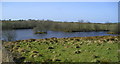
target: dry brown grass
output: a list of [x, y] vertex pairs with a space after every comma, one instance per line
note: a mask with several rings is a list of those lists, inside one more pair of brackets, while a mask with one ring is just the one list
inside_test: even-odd
[[0, 63], [9, 62], [13, 62], [14, 63], [13, 59], [12, 54], [3, 47], [2, 46], [2, 42], [0, 40]]

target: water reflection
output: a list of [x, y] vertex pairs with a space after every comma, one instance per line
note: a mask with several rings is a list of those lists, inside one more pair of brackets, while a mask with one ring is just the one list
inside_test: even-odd
[[[107, 34], [107, 32], [71, 32], [71, 33], [68, 33], [68, 32], [60, 32], [60, 31], [48, 31], [48, 33], [47, 34], [34, 34], [34, 32], [32, 31], [32, 29], [19, 29], [19, 30], [14, 30], [14, 31], [3, 31], [4, 33], [7, 33], [7, 34], [3, 34], [3, 36], [6, 36], [6, 37], [3, 37], [5, 39], [6, 37], [9, 39], [9, 38], [13, 38], [14, 40], [24, 40], [24, 39], [44, 39], [45, 38], [57, 37], [57, 38], [65, 38], [65, 37], [89, 37], [89, 36], [104, 36], [104, 35], [112, 35], [112, 34]], [[114, 37], [115, 35], [113, 35]], [[9, 36], [8, 36], [9, 33]], [[12, 34], [10, 35], [10, 34]], [[10, 37], [8, 38], [8, 37]], [[6, 36], [7, 35], [7, 36]], [[13, 37], [14, 37], [14, 38]]]

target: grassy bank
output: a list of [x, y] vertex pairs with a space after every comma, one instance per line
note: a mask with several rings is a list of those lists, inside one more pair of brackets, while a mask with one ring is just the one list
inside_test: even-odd
[[21, 40], [13, 42], [4, 42], [4, 47], [10, 51], [11, 51], [14, 56], [14, 61], [19, 62], [118, 62], [118, 43], [120, 43], [120, 41], [118, 39], [120, 36], [97, 36], [93, 37], [80, 37], [64, 38], [55, 38], [37, 39]]
[[111, 30], [116, 29], [113, 31], [117, 30], [115, 26], [118, 24], [116, 23], [104, 23], [106, 24], [102, 23], [87, 23], [73, 22], [60, 22], [56, 21], [44, 20], [35, 20], [27, 21], [23, 20], [25, 21], [2, 21], [2, 28], [5, 29], [11, 28], [14, 29], [27, 29], [31, 28], [35, 31], [44, 31], [42, 32], [49, 30], [59, 31], [72, 32], [80, 32], [95, 31], [111, 31], [109, 30], [113, 29]]

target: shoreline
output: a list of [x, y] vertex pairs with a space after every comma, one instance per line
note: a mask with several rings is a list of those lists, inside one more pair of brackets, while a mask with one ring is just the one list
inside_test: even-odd
[[[84, 40], [89, 39], [87, 40], [92, 39], [99, 39], [100, 38], [105, 39], [103, 38], [108, 39], [111, 38], [112, 40], [112, 36], [114, 38], [118, 37], [116, 38], [120, 38], [120, 35], [113, 36], [109, 35], [105, 35], [107, 36], [95, 36], [83, 37], [69, 37], [61, 38], [53, 37], [49, 38], [37, 39], [28, 39], [22, 40], [10, 41], [13, 42], [25, 41], [34, 40], [32, 41], [39, 40], [45, 40], [49, 39], [47, 40], [52, 39], [86, 39]], [[6, 42], [5, 40], [4, 42]], [[109, 37], [110, 38], [108, 38], [108, 37]], [[8, 42], [9, 42], [9, 41], [8, 40]]]

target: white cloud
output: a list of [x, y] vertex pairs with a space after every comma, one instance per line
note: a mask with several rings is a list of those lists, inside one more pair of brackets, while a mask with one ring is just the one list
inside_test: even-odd
[[120, 0], [0, 0], [3, 2], [119, 2]]

